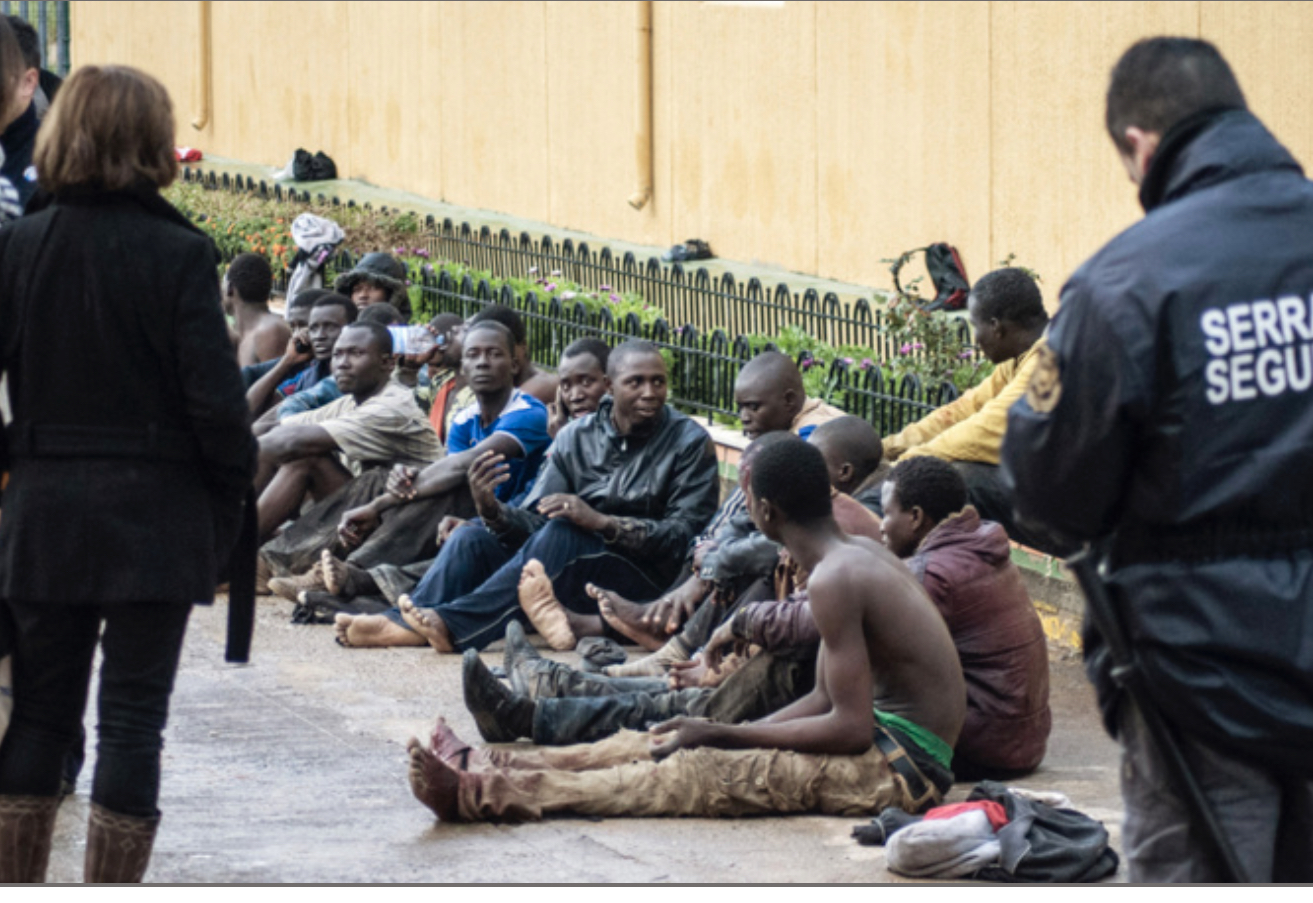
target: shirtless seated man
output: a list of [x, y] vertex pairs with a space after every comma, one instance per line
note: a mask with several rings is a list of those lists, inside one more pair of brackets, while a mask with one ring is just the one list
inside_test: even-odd
[[236, 329], [235, 339], [239, 366], [253, 365], [278, 358], [292, 336], [292, 329], [285, 318], [272, 312], [268, 307], [273, 283], [272, 271], [267, 259], [260, 254], [244, 253], [236, 256], [227, 269], [222, 284], [223, 308], [233, 318]]
[[[524, 820], [561, 812], [589, 816], [733, 816], [813, 812], [851, 816], [874, 813], [892, 805], [916, 813], [938, 803], [953, 780], [948, 764], [964, 719], [966, 691], [957, 654], [944, 622], [912, 574], [879, 544], [843, 534], [831, 515], [828, 473], [820, 452], [800, 439], [789, 439], [761, 452], [752, 473], [749, 506], [755, 523], [809, 571], [813, 613], [822, 636], [814, 692], [762, 721], [732, 725], [679, 717], [651, 728], [651, 736], [629, 731], [599, 743], [553, 750], [470, 749], [440, 718], [428, 746], [411, 738], [409, 778], [414, 795], [443, 821]], [[476, 651], [469, 650], [463, 664], [467, 673], [483, 666]], [[495, 720], [495, 710], [479, 717]]]

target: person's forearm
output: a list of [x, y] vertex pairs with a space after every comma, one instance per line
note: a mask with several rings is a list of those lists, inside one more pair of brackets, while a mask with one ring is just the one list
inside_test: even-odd
[[284, 355], [272, 369], [251, 386], [246, 395], [248, 406], [253, 415], [258, 415], [264, 410], [270, 397], [281, 383], [287, 378], [295, 365], [289, 362]]
[[724, 725], [709, 745], [726, 749], [769, 748], [824, 755], [859, 755], [866, 752], [872, 745], [874, 733], [874, 713], [866, 713], [866, 718], [844, 718], [831, 709], [823, 712], [780, 720], [774, 718], [746, 724]]

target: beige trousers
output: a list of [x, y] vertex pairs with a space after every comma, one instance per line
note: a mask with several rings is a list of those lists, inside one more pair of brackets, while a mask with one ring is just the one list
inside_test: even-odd
[[516, 752], [498, 748], [493, 755], [497, 769], [462, 776], [458, 807], [462, 818], [471, 821], [494, 819], [535, 819], [554, 812], [596, 816], [656, 817], [661, 816], [721, 817], [799, 813], [818, 813], [849, 816], [872, 815], [891, 805], [912, 810], [925, 801], [913, 800], [902, 777], [892, 770], [884, 754], [874, 747], [861, 756], [826, 756], [774, 750], [727, 750], [708, 748], [682, 750], [659, 762], [651, 760], [649, 736], [641, 732], [625, 731], [594, 744]]

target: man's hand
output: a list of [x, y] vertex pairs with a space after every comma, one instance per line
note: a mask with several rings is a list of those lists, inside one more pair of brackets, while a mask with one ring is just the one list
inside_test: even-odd
[[495, 493], [497, 487], [510, 480], [509, 467], [503, 454], [493, 451], [486, 451], [478, 456], [470, 466], [466, 476], [473, 500], [480, 517], [486, 522], [494, 523], [500, 519], [501, 507]]
[[301, 365], [313, 359], [313, 349], [309, 341], [308, 334], [302, 330], [296, 330], [290, 337], [283, 353], [283, 362], [289, 365]]
[[651, 751], [654, 760], [659, 761], [681, 749], [691, 749], [703, 746], [715, 746], [724, 726], [702, 718], [678, 717], [653, 726], [648, 731], [655, 738], [671, 735], [665, 740], [654, 739]]
[[577, 496], [569, 494], [554, 494], [545, 497], [537, 503], [539, 512], [551, 520], [566, 519], [582, 529], [594, 532], [602, 532], [610, 522], [610, 518], [598, 512]]
[[747, 656], [749, 643], [735, 636], [732, 630], [732, 621], [726, 621], [717, 627], [702, 649], [702, 659], [709, 670], [713, 672], [720, 672], [724, 656], [729, 652], [737, 653], [741, 656]]
[[688, 661], [670, 663], [667, 677], [669, 685], [672, 690], [679, 690], [700, 687], [710, 671], [704, 661], [703, 657], [699, 655]]
[[468, 520], [451, 515], [446, 515], [442, 520], [439, 525], [437, 532], [437, 544], [440, 548], [447, 541], [455, 530], [468, 524]]
[[377, 529], [381, 521], [381, 516], [372, 505], [366, 505], [351, 510], [345, 513], [338, 527], [338, 536], [347, 547], [354, 548], [358, 546], [371, 534]]
[[415, 481], [419, 472], [416, 468], [398, 464], [393, 469], [389, 475], [386, 485], [386, 491], [400, 500], [408, 501], [416, 497]]
[[649, 604], [644, 611], [641, 622], [646, 629], [653, 631], [663, 630], [668, 634], [675, 633], [695, 610], [705, 595], [704, 583], [695, 577], [686, 581], [674, 590]]
[[570, 411], [562, 390], [558, 384], [555, 402], [548, 405], [549, 418], [547, 428], [549, 436], [555, 438], [556, 434], [570, 421]]
[[692, 571], [695, 575], [700, 574], [704, 565], [706, 556], [718, 548], [718, 543], [713, 540], [704, 540], [696, 545], [694, 549], [692, 563]]

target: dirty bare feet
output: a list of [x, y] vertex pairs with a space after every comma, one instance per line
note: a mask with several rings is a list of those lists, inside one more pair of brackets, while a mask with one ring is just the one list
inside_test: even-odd
[[618, 632], [647, 651], [654, 651], [662, 647], [668, 640], [668, 636], [663, 630], [647, 628], [643, 622], [646, 606], [631, 602], [615, 593], [590, 583], [586, 587], [587, 593], [596, 601], [603, 620]]
[[603, 668], [603, 674], [612, 677], [640, 677], [665, 676], [671, 663], [687, 661], [690, 659], [690, 652], [676, 636], [655, 652], [635, 661]]
[[563, 651], [574, 650], [578, 640], [571, 623], [571, 614], [555, 597], [551, 581], [547, 576], [541, 562], [536, 559], [530, 559], [522, 570], [519, 586], [519, 603], [531, 623], [554, 650]]
[[436, 815], [440, 821], [459, 821], [458, 801], [460, 774], [433, 752], [425, 748], [419, 739], [412, 737], [408, 743], [409, 762], [408, 776], [413, 795]]
[[353, 615], [341, 613], [335, 616], [334, 625], [337, 644], [346, 647], [359, 647], [424, 646], [427, 642], [425, 638], [401, 625], [395, 623], [383, 615]]
[[304, 574], [293, 577], [278, 577], [269, 579], [267, 584], [269, 592], [289, 601], [298, 601], [300, 593], [305, 592], [323, 591], [325, 586], [320, 573], [320, 565], [316, 565]]
[[437, 652], [451, 654], [457, 651], [445, 624], [434, 609], [416, 606], [408, 594], [402, 594], [398, 599], [397, 606], [404, 621], [426, 641]]
[[323, 587], [332, 595], [353, 598], [358, 595], [366, 595], [377, 589], [367, 572], [334, 556], [329, 549], [323, 549], [321, 553], [318, 570]]

